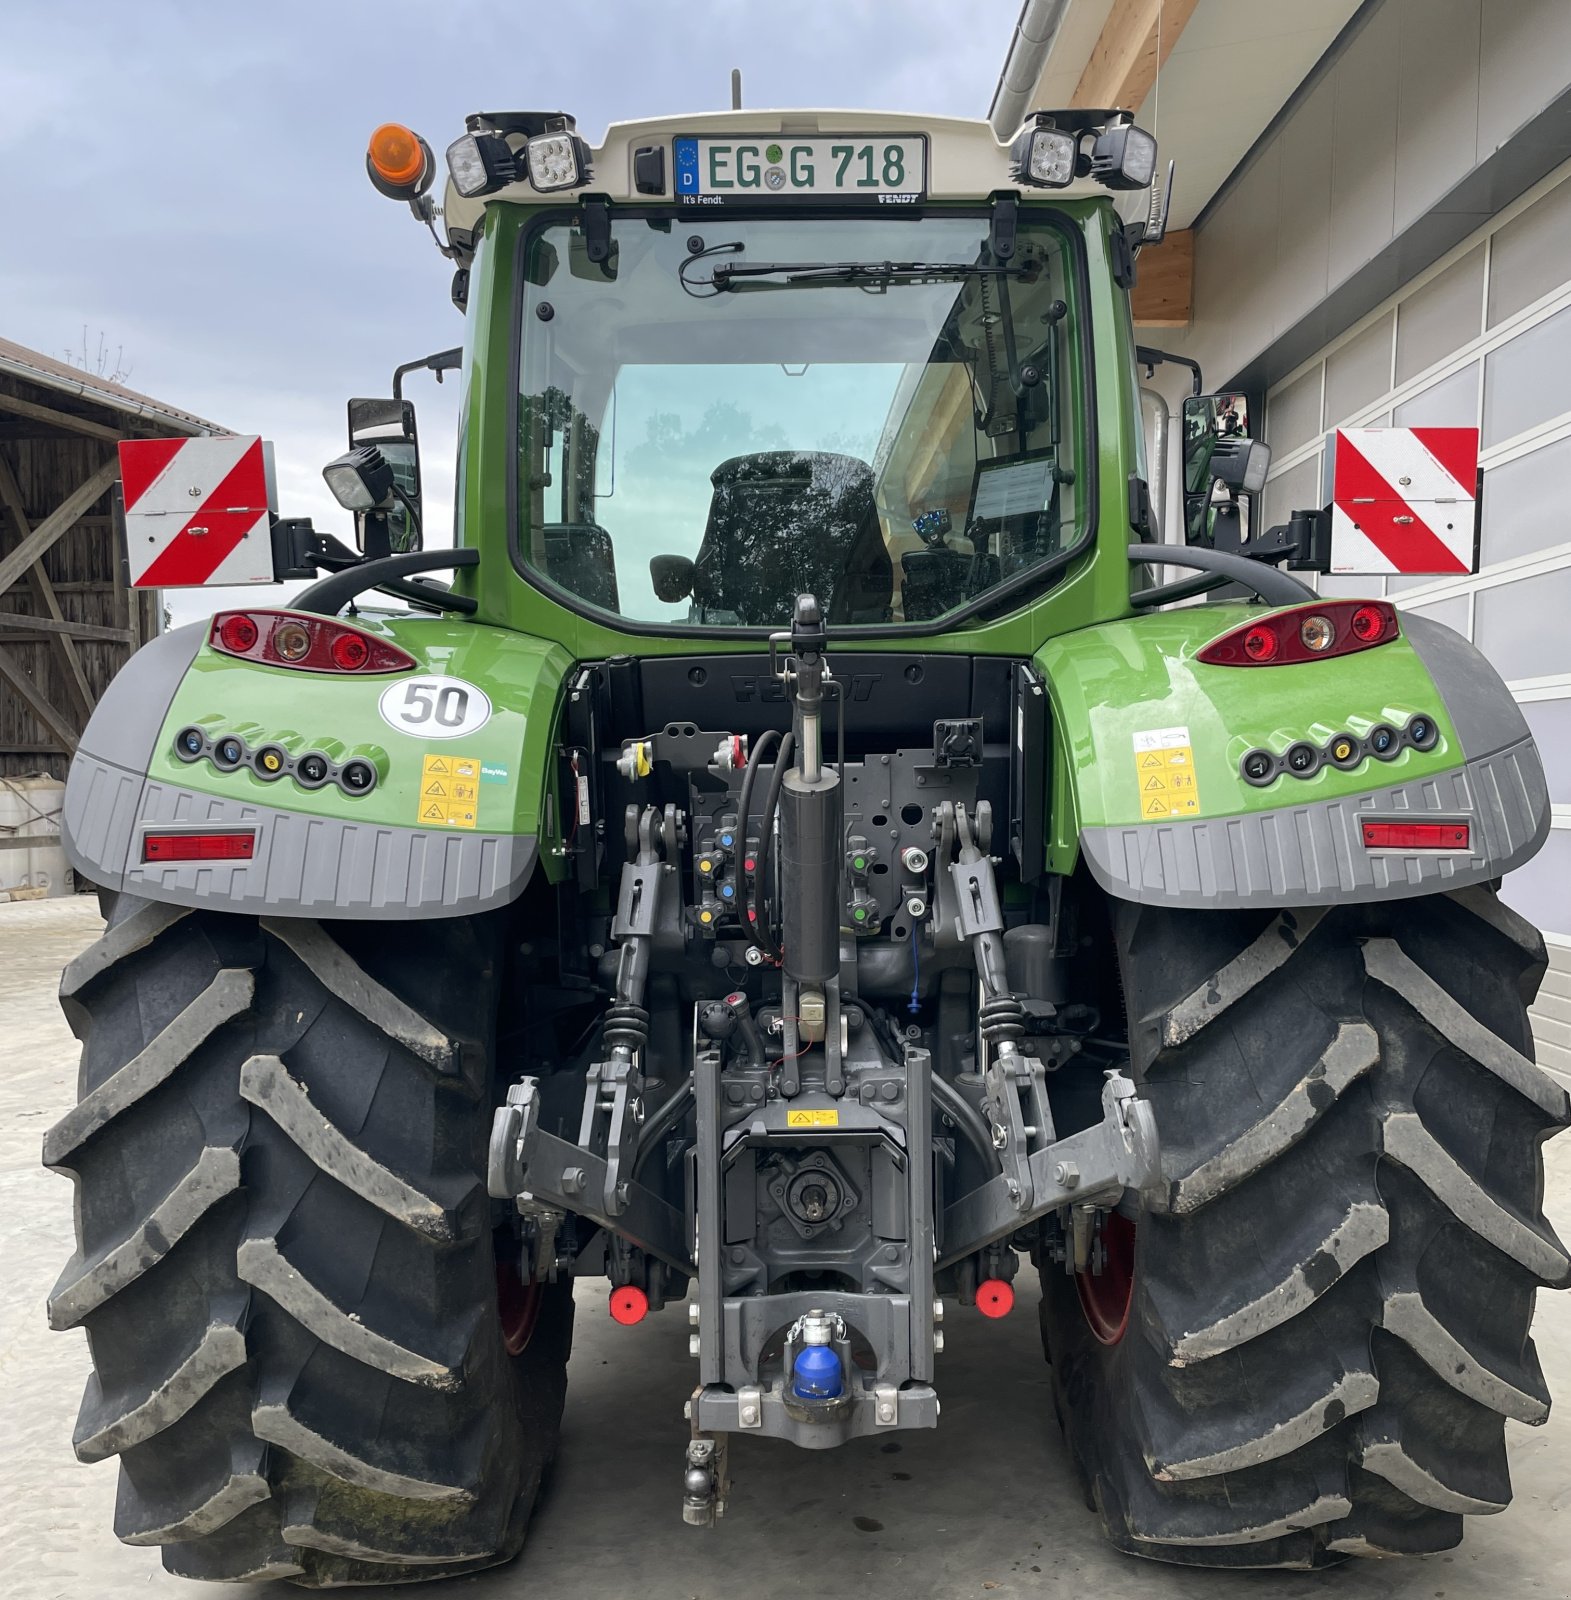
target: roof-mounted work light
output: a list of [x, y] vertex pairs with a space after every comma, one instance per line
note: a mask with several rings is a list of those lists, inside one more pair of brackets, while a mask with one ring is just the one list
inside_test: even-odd
[[526, 178], [537, 192], [547, 193], [580, 187], [592, 177], [588, 145], [576, 132], [573, 118], [564, 112], [479, 112], [466, 118], [467, 134], [447, 148], [448, 165], [455, 189], [463, 198], [479, 198]]
[[459, 195], [465, 198], [478, 198], [497, 191], [518, 178], [518, 161], [503, 134], [476, 130], [460, 137], [447, 148], [446, 158], [452, 182]]
[[1134, 190], [1149, 188], [1155, 177], [1157, 146], [1153, 136], [1134, 126], [1127, 113], [1113, 109], [1078, 108], [1036, 111], [1010, 144], [1012, 175], [1017, 183], [1034, 187], [1061, 188], [1088, 176], [1113, 189]]
[[561, 127], [530, 137], [527, 148], [527, 165], [531, 184], [537, 191], [548, 192], [577, 187], [587, 180], [589, 167], [587, 145], [566, 123]]
[[1062, 131], [1048, 125], [1024, 128], [1016, 137], [1011, 147], [1013, 174], [1017, 181], [1035, 186], [1065, 187], [1075, 179], [1080, 139], [1079, 133]]
[[1157, 143], [1152, 135], [1126, 121], [1102, 129], [1095, 138], [1090, 159], [1090, 174], [1108, 187], [1123, 190], [1136, 190], [1148, 187], [1154, 179], [1157, 159]]

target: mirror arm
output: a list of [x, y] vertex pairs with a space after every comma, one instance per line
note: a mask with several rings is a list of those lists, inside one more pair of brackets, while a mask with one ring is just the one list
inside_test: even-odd
[[1155, 366], [1170, 363], [1185, 367], [1191, 372], [1192, 395], [1198, 397], [1204, 392], [1201, 368], [1197, 362], [1189, 358], [1163, 351], [1155, 347], [1136, 345], [1136, 363], [1147, 368], [1147, 378], [1153, 377]]
[[428, 370], [434, 374], [438, 383], [442, 382], [443, 372], [461, 367], [462, 347], [455, 347], [402, 365], [395, 368], [392, 380], [392, 395], [395, 400], [402, 400], [402, 381], [405, 375], [415, 371]]

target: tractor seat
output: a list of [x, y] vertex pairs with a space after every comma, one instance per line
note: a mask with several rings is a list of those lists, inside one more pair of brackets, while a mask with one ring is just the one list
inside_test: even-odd
[[882, 622], [890, 617], [894, 575], [875, 504], [873, 472], [865, 462], [843, 454], [807, 451], [773, 451], [731, 458], [712, 472], [713, 496], [703, 539], [696, 557], [692, 595], [701, 620], [731, 621], [741, 625], [788, 625], [796, 595], [809, 591], [827, 600], [828, 622]]

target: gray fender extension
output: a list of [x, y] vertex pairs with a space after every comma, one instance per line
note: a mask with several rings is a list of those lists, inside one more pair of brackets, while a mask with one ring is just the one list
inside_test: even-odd
[[[205, 635], [205, 624], [193, 624], [162, 635], [137, 652], [109, 686], [86, 729], [69, 771], [62, 822], [63, 845], [75, 870], [99, 886], [181, 906], [280, 916], [369, 919], [395, 912], [418, 919], [472, 915], [510, 902], [520, 894], [536, 863], [536, 841], [532, 836], [441, 831], [324, 817], [201, 792], [147, 777], [155, 746], [174, 696]], [[257, 834], [253, 859], [229, 862], [143, 863], [140, 836], [147, 827], [192, 825], [255, 827]]]
[[[1542, 764], [1519, 707], [1485, 658], [1456, 632], [1426, 618], [1403, 616], [1403, 631], [1433, 678], [1455, 728], [1464, 759], [1461, 766], [1362, 794], [1245, 814], [1184, 821], [1084, 828], [1080, 837], [1088, 866], [1101, 887], [1119, 900], [1193, 908], [1296, 907], [1376, 901], [1446, 892], [1495, 880], [1529, 860], [1543, 844], [1550, 825], [1549, 795]], [[1366, 817], [1467, 818], [1473, 835], [1470, 855], [1373, 853], [1364, 849], [1360, 825]]]

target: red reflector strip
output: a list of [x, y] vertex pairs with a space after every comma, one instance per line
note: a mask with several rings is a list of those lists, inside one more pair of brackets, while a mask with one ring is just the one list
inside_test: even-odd
[[146, 862], [213, 860], [248, 860], [254, 858], [255, 830], [234, 830], [209, 833], [146, 833], [143, 837], [142, 860]]
[[1361, 825], [1365, 848], [1376, 849], [1464, 851], [1470, 850], [1470, 823], [1413, 822], [1366, 822]]

